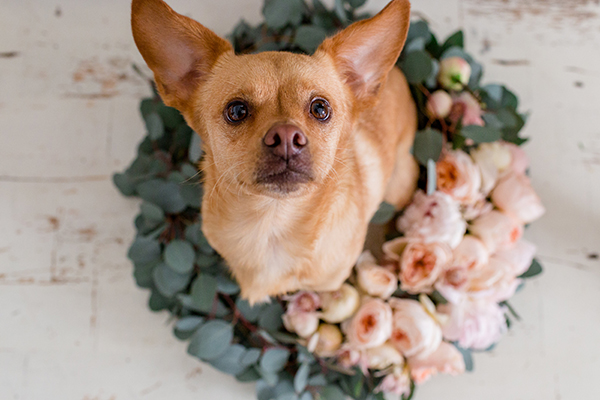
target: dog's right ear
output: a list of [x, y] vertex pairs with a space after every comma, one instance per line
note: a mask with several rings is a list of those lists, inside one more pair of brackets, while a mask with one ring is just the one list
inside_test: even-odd
[[132, 7], [132, 29], [135, 42], [142, 56], [154, 74], [158, 89], [165, 104], [176, 108], [183, 113], [186, 108], [191, 97], [210, 71], [221, 54], [234, 51], [229, 43], [199, 23], [174, 11], [163, 0], [133, 0]]

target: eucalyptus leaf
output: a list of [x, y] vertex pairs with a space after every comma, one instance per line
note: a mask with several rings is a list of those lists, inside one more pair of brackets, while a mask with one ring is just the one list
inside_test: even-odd
[[250, 306], [248, 302], [240, 297], [236, 301], [236, 308], [241, 312], [245, 319], [252, 323], [257, 321], [259, 317], [263, 312], [265, 305], [263, 304], [255, 304], [254, 306]]
[[209, 312], [212, 310], [217, 292], [217, 280], [214, 276], [207, 274], [200, 274], [194, 281], [191, 288], [191, 293], [190, 295], [193, 303], [200, 311]]
[[289, 350], [282, 348], [271, 348], [266, 351], [263, 355], [260, 360], [260, 366], [264, 371], [269, 372], [279, 372], [284, 368], [288, 361], [290, 354]]
[[308, 378], [310, 371], [309, 364], [305, 364], [307, 363], [301, 365], [296, 374], [294, 378], [294, 389], [297, 393], [301, 393], [306, 387]]
[[258, 325], [268, 331], [276, 331], [280, 329], [283, 325], [282, 318], [284, 311], [282, 307], [277, 301], [266, 306], [259, 316]]
[[521, 278], [531, 278], [540, 274], [544, 271], [541, 265], [537, 259], [533, 259], [533, 260], [528, 270], [520, 276], [518, 277]]
[[174, 334], [178, 339], [183, 340], [187, 339], [192, 336], [195, 331], [201, 326], [204, 320], [202, 317], [196, 316], [188, 316], [180, 319], [175, 323], [174, 328]]
[[461, 135], [467, 138], [471, 139], [476, 143], [481, 143], [494, 142], [500, 140], [502, 136], [502, 132], [498, 130], [487, 126], [470, 125], [464, 126], [461, 130]]
[[141, 212], [145, 219], [155, 222], [162, 222], [165, 217], [164, 211], [159, 207], [151, 203], [147, 202], [143, 202], [140, 206]]
[[166, 212], [169, 213], [178, 213], [182, 211], [186, 208], [186, 203], [182, 197], [177, 184], [158, 179], [155, 179], [141, 183], [136, 188], [136, 189], [142, 199], [158, 206]]
[[165, 130], [163, 122], [159, 114], [155, 112], [148, 114], [145, 119], [146, 125], [148, 132], [149, 137], [153, 140], [157, 140], [161, 138], [164, 134]]
[[254, 348], [250, 348], [252, 349], [249, 349], [244, 353], [240, 359], [240, 363], [244, 366], [246, 367], [257, 363], [259, 359], [261, 354], [261, 350]]
[[178, 273], [183, 274], [189, 273], [193, 270], [195, 258], [195, 252], [192, 246], [189, 242], [182, 240], [173, 240], [165, 247], [164, 257], [165, 263], [173, 270]]
[[413, 51], [406, 54], [406, 55], [400, 66], [404, 73], [409, 83], [414, 84], [423, 83], [429, 77], [433, 70], [433, 64], [431, 56], [426, 51]]
[[188, 348], [188, 353], [201, 359], [207, 361], [213, 360], [225, 354], [229, 347], [233, 338], [233, 329], [231, 325], [221, 320], [212, 320], [204, 324], [195, 332], [190, 341]]
[[312, 25], [301, 25], [296, 32], [296, 35], [294, 39], [294, 43], [307, 53], [313, 53], [321, 43], [327, 36], [327, 31], [321, 27]]
[[305, 392], [300, 396], [299, 400], [313, 400], [313, 397], [311, 393], [309, 392]]
[[382, 202], [379, 207], [377, 211], [372, 218], [370, 222], [372, 224], [377, 224], [379, 225], [388, 223], [394, 216], [396, 212], [396, 210], [394, 206], [386, 202]]
[[240, 292], [240, 288], [238, 284], [233, 279], [226, 275], [221, 274], [217, 276], [217, 288], [218, 292], [230, 295], [236, 294]]
[[240, 382], [253, 382], [258, 380], [261, 378], [260, 374], [255, 370], [257, 369], [250, 367], [252, 368], [248, 368], [244, 371], [236, 376], [236, 379]]
[[323, 400], [346, 400], [346, 397], [342, 391], [338, 386], [330, 385], [321, 390], [320, 395], [320, 399]]
[[191, 276], [188, 274], [181, 274], [174, 271], [168, 267], [165, 263], [160, 263], [153, 269], [153, 279], [157, 289], [164, 297], [171, 297], [173, 296], [187, 287], [190, 281]]
[[462, 355], [464, 359], [465, 365], [465, 370], [469, 372], [473, 371], [473, 363], [472, 352], [468, 349], [464, 349], [459, 346], [456, 343], [455, 346]]
[[148, 301], [148, 306], [152, 311], [157, 312], [166, 309], [170, 306], [170, 302], [169, 298], [162, 295], [156, 290], [152, 290], [151, 294]]
[[239, 362], [246, 351], [245, 347], [241, 345], [237, 344], [233, 344], [220, 356], [211, 360], [211, 365], [217, 369], [221, 371], [234, 376], [239, 374], [247, 368]]
[[161, 249], [160, 244], [157, 240], [143, 237], [137, 237], [132, 244], [128, 252], [128, 256], [134, 263], [139, 264], [147, 264], [152, 262], [160, 258], [161, 254]]
[[423, 166], [427, 166], [427, 161], [430, 159], [434, 161], [438, 160], [442, 150], [443, 144], [442, 132], [431, 128], [430, 128], [417, 132], [415, 138], [413, 146], [413, 154], [418, 162]]
[[304, 4], [303, 0], [271, 0], [266, 2], [263, 11], [264, 18], [268, 26], [273, 29], [280, 29], [284, 27], [288, 24], [297, 25], [302, 21], [304, 8]]
[[135, 185], [128, 175], [124, 173], [117, 173], [113, 175], [113, 182], [115, 185], [124, 196], [133, 196], [135, 193]]
[[187, 182], [188, 183], [183, 183], [180, 187], [181, 196], [185, 202], [188, 206], [196, 208], [200, 208], [202, 193], [202, 187], [199, 183], [195, 183]]

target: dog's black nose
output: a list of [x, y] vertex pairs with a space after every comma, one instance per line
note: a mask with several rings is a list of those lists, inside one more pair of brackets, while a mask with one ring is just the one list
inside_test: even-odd
[[288, 160], [301, 152], [303, 148], [307, 145], [308, 141], [306, 137], [299, 127], [291, 124], [274, 125], [263, 138], [263, 143], [273, 154], [286, 160]]

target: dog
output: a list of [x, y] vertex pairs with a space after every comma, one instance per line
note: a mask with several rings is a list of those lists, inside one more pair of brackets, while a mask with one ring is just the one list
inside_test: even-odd
[[196, 21], [177, 13], [161, 0], [132, 0], [132, 29], [135, 43], [154, 76], [159, 93], [166, 104], [179, 110], [187, 122], [201, 137], [205, 154], [200, 167], [204, 174], [204, 194], [202, 202], [203, 231], [211, 246], [223, 256], [241, 289], [241, 296], [253, 304], [275, 296], [299, 290], [330, 291], [338, 289], [349, 276], [362, 250], [370, 220], [384, 199], [399, 208], [407, 204], [416, 188], [418, 167], [410, 152], [417, 125], [416, 109], [406, 79], [395, 65], [405, 42], [410, 22], [410, 4], [408, 0], [393, 0], [376, 16], [353, 24], [323, 42], [312, 56], [285, 52], [266, 52], [248, 55], [236, 55], [230, 43]]

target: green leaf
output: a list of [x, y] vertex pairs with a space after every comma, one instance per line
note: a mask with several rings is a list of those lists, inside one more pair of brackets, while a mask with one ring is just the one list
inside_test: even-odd
[[237, 344], [233, 344], [221, 355], [219, 357], [212, 359], [210, 363], [217, 369], [223, 372], [234, 376], [239, 374], [247, 368], [239, 362], [246, 351], [244, 346]]
[[194, 269], [195, 253], [194, 249], [189, 242], [182, 240], [173, 240], [166, 246], [164, 254], [165, 263], [173, 270], [178, 273], [183, 274], [191, 272]]
[[521, 278], [531, 278], [540, 274], [544, 271], [541, 265], [537, 259], [533, 259], [532, 263], [527, 271], [520, 276], [518, 277]]
[[366, 3], [366, 0], [347, 0], [348, 4], [353, 8], [358, 8], [362, 6]]
[[178, 213], [182, 211], [186, 208], [186, 203], [182, 197], [177, 184], [158, 179], [154, 179], [142, 183], [137, 186], [136, 189], [142, 199], [158, 206], [168, 213]]
[[294, 377], [294, 389], [296, 393], [300, 393], [306, 388], [308, 377], [310, 370], [309, 364], [304, 363], [300, 367], [296, 373]]
[[259, 326], [263, 328], [268, 331], [276, 331], [280, 329], [283, 325], [282, 318], [284, 311], [281, 305], [277, 302], [273, 302], [265, 307], [264, 311], [260, 315], [258, 321]]
[[201, 253], [199, 253], [197, 258], [196, 259], [196, 264], [201, 268], [208, 268], [215, 265], [216, 264], [220, 261], [220, 257], [217, 255], [208, 255]]
[[148, 301], [148, 305], [151, 310], [155, 312], [161, 311], [168, 308], [170, 304], [170, 299], [164, 296], [157, 291], [153, 289], [150, 296]]
[[147, 264], [152, 262], [160, 258], [161, 252], [160, 243], [156, 240], [148, 238], [142, 237], [137, 237], [132, 244], [128, 252], [128, 256], [134, 263], [139, 264]]
[[287, 363], [290, 354], [289, 350], [281, 348], [271, 348], [265, 352], [260, 360], [260, 366], [264, 371], [269, 372], [279, 372], [284, 368]]
[[171, 297], [173, 296], [187, 287], [190, 281], [191, 276], [188, 274], [180, 274], [167, 267], [165, 263], [160, 263], [153, 269], [153, 279], [157, 289], [164, 297]]
[[233, 338], [233, 329], [229, 324], [221, 320], [212, 320], [204, 324], [192, 337], [187, 350], [189, 354], [197, 357], [205, 361], [213, 360], [222, 355], [227, 351]]
[[348, 18], [346, 10], [344, 4], [344, 0], [335, 0], [335, 4], [334, 9], [336, 15], [340, 21], [344, 24], [348, 23]]
[[263, 304], [255, 304], [254, 306], [250, 306], [248, 302], [240, 297], [236, 301], [236, 305], [237, 309], [241, 312], [245, 319], [252, 323], [257, 321], [259, 317], [263, 312], [265, 305]]
[[409, 43], [413, 40], [421, 37], [426, 39], [427, 43], [432, 36], [426, 21], [421, 20], [417, 20], [419, 21], [414, 21], [410, 23], [409, 32], [408, 30], [407, 38], [406, 42]]
[[113, 182], [117, 188], [118, 188], [122, 195], [127, 196], [131, 196], [135, 194], [135, 185], [132, 181], [127, 174], [121, 173], [117, 173], [113, 175]]
[[174, 108], [167, 106], [163, 103], [161, 103], [155, 108], [164, 123], [164, 126], [169, 129], [174, 130], [178, 127], [185, 122], [182, 116], [179, 111]]
[[396, 212], [396, 210], [394, 206], [386, 202], [382, 202], [379, 207], [379, 208], [375, 214], [372, 218], [370, 222], [372, 224], [376, 224], [380, 225], [388, 223], [394, 216]]
[[462, 48], [464, 48], [464, 37], [463, 32], [464, 31], [460, 30], [449, 36], [442, 46], [442, 51], [454, 46]]
[[202, 317], [196, 316], [188, 316], [180, 319], [175, 323], [174, 328], [174, 334], [178, 339], [183, 340], [187, 339], [192, 336], [195, 331], [201, 326], [204, 320]]
[[209, 244], [207, 240], [202, 231], [200, 223], [195, 223], [185, 228], [185, 238], [192, 243], [200, 248], [200, 250], [205, 254], [211, 255], [215, 253], [211, 246]]
[[423, 83], [429, 77], [433, 70], [433, 63], [430, 55], [424, 51], [412, 51], [406, 55], [400, 66], [403, 71], [404, 72], [409, 83], [414, 84]]
[[320, 399], [323, 400], [345, 400], [346, 398], [344, 394], [338, 386], [330, 385], [321, 390], [320, 395]]
[[192, 285], [190, 295], [193, 303], [196, 308], [207, 313], [211, 312], [217, 292], [217, 279], [213, 276], [205, 273], [198, 275], [198, 276]]
[[266, 2], [263, 11], [266, 24], [273, 29], [280, 29], [284, 27], [288, 24], [297, 25], [302, 21], [304, 8], [304, 4], [303, 0], [271, 0]]
[[164, 211], [159, 207], [151, 203], [147, 202], [143, 202], [140, 207], [141, 212], [145, 219], [149, 221], [158, 223], [163, 221], [165, 217]]
[[240, 288], [238, 284], [233, 279], [226, 275], [221, 274], [217, 276], [217, 284], [218, 292], [230, 295], [236, 294], [240, 292]]
[[326, 386], [327, 384], [327, 380], [324, 374], [323, 373], [319, 373], [319, 374], [313, 376], [308, 379], [308, 385], [313, 386]]
[[148, 114], [145, 119], [146, 125], [148, 132], [149, 137], [153, 140], [159, 140], [163, 135], [165, 130], [163, 122], [159, 114], [155, 112]]
[[259, 373], [257, 372], [255, 368], [249, 368], [235, 377], [240, 382], [251, 382], [259, 380], [261, 377]]
[[313, 400], [313, 397], [311, 393], [309, 392], [304, 392], [300, 397], [300, 399], [298, 400]]
[[143, 264], [134, 263], [134, 277], [138, 286], [144, 288], [148, 288], [152, 287], [153, 283], [153, 271], [156, 266], [160, 263], [160, 258], [150, 263]]
[[473, 365], [472, 352], [468, 349], [464, 349], [459, 346], [455, 343], [455, 346], [463, 356], [465, 364], [465, 370], [469, 372], [473, 371]]
[[202, 195], [203, 193], [202, 186], [198, 183], [185, 182], [180, 187], [180, 192], [183, 199], [188, 206], [196, 208], [200, 208]]
[[306, 52], [310, 54], [314, 52], [317, 48], [327, 36], [326, 30], [321, 27], [312, 25], [303, 25], [298, 28], [294, 39], [294, 43], [299, 47]]
[[240, 358], [240, 363], [246, 367], [254, 364], [258, 362], [259, 359], [261, 354], [261, 350], [254, 348], [250, 349], [248, 349], [244, 355]]
[[437, 161], [442, 151], [443, 143], [442, 133], [440, 131], [429, 128], [418, 132], [417, 131], [415, 138], [413, 148], [413, 154], [419, 163], [424, 166], [427, 166], [427, 161], [430, 159]]
[[427, 178], [426, 191], [427, 195], [432, 195], [436, 191], [437, 185], [437, 177], [436, 162], [431, 159], [427, 160]]
[[484, 143], [493, 142], [497, 141], [501, 139], [502, 135], [501, 131], [498, 130], [491, 127], [474, 125], [469, 125], [463, 127], [460, 132], [462, 136], [472, 139], [476, 143]]

